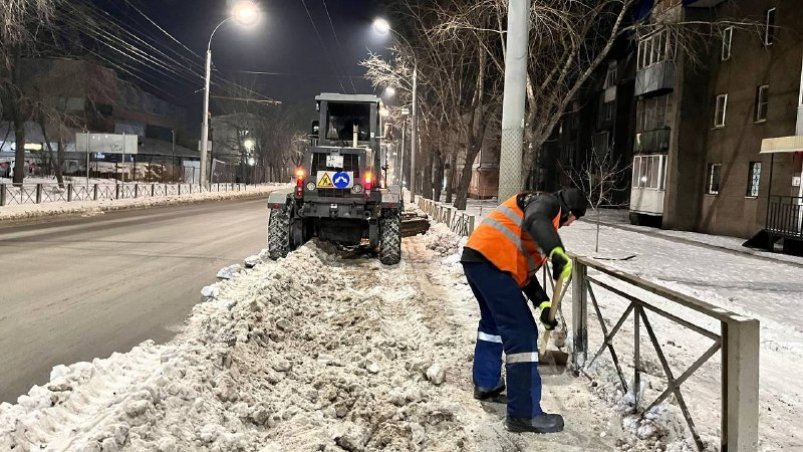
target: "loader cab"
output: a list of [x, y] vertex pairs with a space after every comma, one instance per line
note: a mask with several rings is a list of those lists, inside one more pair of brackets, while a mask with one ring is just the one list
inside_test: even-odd
[[319, 114], [318, 123], [318, 146], [349, 148], [370, 148], [376, 155], [379, 149], [381, 132], [379, 126], [379, 113], [381, 106], [381, 99], [372, 95], [350, 95], [330, 93], [324, 93], [316, 97], [317, 106]]

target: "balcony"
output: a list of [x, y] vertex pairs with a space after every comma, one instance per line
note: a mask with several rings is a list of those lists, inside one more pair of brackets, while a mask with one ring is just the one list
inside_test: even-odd
[[664, 60], [638, 70], [636, 75], [635, 94], [639, 96], [661, 91], [674, 89], [675, 71], [675, 66], [673, 61]]
[[665, 152], [669, 150], [670, 144], [670, 135], [671, 129], [665, 128], [646, 131], [636, 133], [634, 145], [634, 153], [646, 153]]

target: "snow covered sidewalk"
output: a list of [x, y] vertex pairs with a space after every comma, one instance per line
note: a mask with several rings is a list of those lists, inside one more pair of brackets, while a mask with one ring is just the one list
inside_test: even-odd
[[61, 201], [38, 204], [17, 204], [0, 207], [0, 222], [25, 220], [56, 215], [75, 215], [90, 216], [102, 214], [103, 212], [134, 208], [141, 208], [172, 205], [200, 202], [247, 198], [263, 196], [277, 190], [289, 189], [289, 184], [264, 184], [255, 186], [243, 186], [243, 190], [235, 191], [205, 192], [179, 195], [173, 194], [164, 196], [118, 199], [107, 199], [95, 201], [75, 201], [71, 202]]
[[544, 408], [566, 416], [567, 431], [552, 435], [510, 434], [503, 429], [504, 404], [476, 402], [472, 397], [470, 371], [478, 311], [458, 263], [461, 239], [438, 224], [426, 235], [404, 239], [404, 260], [399, 266], [383, 267], [375, 259], [344, 255], [309, 243], [279, 262], [265, 262], [204, 290], [210, 297], [196, 306], [184, 332], [167, 344], [144, 343], [127, 353], [53, 369], [51, 383], [34, 388], [14, 405], [0, 404], [0, 450], [67, 450], [86, 451], [143, 450], [353, 451], [372, 450], [411, 451], [612, 450], [653, 450], [683, 439], [648, 435], [640, 441], [626, 429], [612, 407], [591, 394], [589, 380], [562, 375], [545, 377]]
[[[803, 450], [803, 435], [798, 428], [803, 411], [803, 381], [793, 376], [803, 374], [803, 283], [800, 265], [803, 259], [785, 255], [785, 260], [768, 259], [748, 253], [738, 253], [727, 247], [704, 246], [695, 242], [706, 238], [697, 237], [687, 242], [677, 242], [671, 235], [666, 237], [604, 226], [601, 230], [600, 252], [594, 252], [596, 226], [588, 222], [579, 222], [560, 231], [567, 249], [578, 254], [590, 256], [623, 256], [634, 254], [634, 259], [606, 261], [608, 265], [745, 316], [758, 319], [761, 323], [759, 450]], [[683, 391], [697, 425], [709, 445], [718, 445], [721, 371], [718, 354], [683, 385]], [[706, 351], [711, 341], [656, 316], [653, 325], [676, 376]], [[642, 330], [642, 365], [648, 373], [646, 394], [666, 386], [659, 361], [652, 350]], [[595, 291], [607, 323], [618, 318], [627, 305], [617, 297], [600, 289]], [[626, 378], [632, 378], [632, 352], [633, 336], [632, 321], [628, 321], [617, 337], [617, 346], [624, 355]], [[696, 322], [717, 333], [719, 324], [667, 303], [664, 307], [670, 312]], [[598, 322], [591, 311], [589, 321], [591, 348], [594, 352], [601, 342]], [[606, 384], [601, 379], [599, 391], [609, 393], [615, 391], [610, 381]], [[642, 299], [656, 303], [661, 302], [651, 294], [639, 293]]]

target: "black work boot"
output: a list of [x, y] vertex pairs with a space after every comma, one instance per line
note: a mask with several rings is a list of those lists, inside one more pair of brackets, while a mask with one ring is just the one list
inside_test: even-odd
[[564, 426], [563, 416], [556, 414], [543, 413], [535, 417], [529, 418], [516, 418], [506, 417], [505, 426], [508, 431], [513, 432], [554, 433], [562, 431]]
[[494, 398], [500, 395], [506, 388], [504, 382], [500, 382], [496, 388], [491, 389], [478, 386], [474, 385], [474, 398], [478, 400], [486, 400]]

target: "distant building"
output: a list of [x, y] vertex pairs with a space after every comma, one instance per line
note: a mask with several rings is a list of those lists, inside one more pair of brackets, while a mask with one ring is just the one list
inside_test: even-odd
[[[198, 149], [183, 146], [179, 143], [195, 142], [187, 139], [188, 122], [185, 109], [168, 102], [119, 77], [115, 71], [90, 61], [70, 59], [24, 59], [21, 66], [26, 94], [62, 113], [69, 120], [61, 125], [46, 121], [44, 132], [39, 123], [33, 120], [26, 123], [26, 160], [30, 159], [29, 167], [41, 172], [49, 158], [45, 153], [48, 143], [55, 152], [61, 140], [64, 144], [66, 153], [65, 172], [81, 174], [86, 172], [86, 155], [82, 152], [78, 156], [75, 140], [76, 133], [87, 131], [94, 133], [137, 135], [138, 139], [137, 156], [124, 159], [110, 149], [92, 149], [90, 168], [104, 166], [100, 162], [133, 167], [129, 174], [138, 174], [133, 169], [134, 161], [139, 160], [141, 169], [143, 164], [170, 166], [159, 173], [179, 174], [182, 160], [198, 159]], [[0, 176], [13, 158], [16, 147], [14, 128], [9, 118], [0, 118]]]

